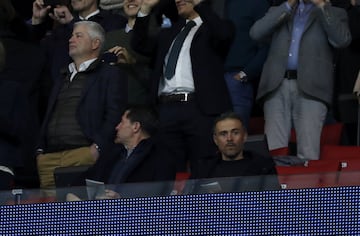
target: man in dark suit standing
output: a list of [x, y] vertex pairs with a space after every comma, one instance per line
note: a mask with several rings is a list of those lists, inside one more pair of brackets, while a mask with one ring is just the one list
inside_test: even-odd
[[69, 54], [73, 59], [73, 63], [69, 64], [68, 70], [57, 79], [51, 95], [43, 126], [39, 152], [41, 153], [37, 158], [41, 188], [50, 188], [55, 186], [53, 172], [56, 167], [76, 166], [93, 164], [97, 159], [101, 151], [105, 151], [109, 145], [113, 143], [114, 128], [121, 116], [127, 103], [127, 90], [126, 75], [116, 67], [103, 63], [98, 59], [105, 37], [103, 28], [97, 23], [90, 21], [83, 21], [75, 23], [72, 36], [69, 41]]
[[[223, 76], [223, 64], [234, 35], [234, 29], [232, 23], [221, 19], [213, 12], [208, 4], [199, 0], [186, 1], [182, 0], [168, 1], [169, 5], [175, 3], [178, 11], [179, 18], [174, 20], [171, 27], [161, 30], [156, 37], [148, 34], [151, 11], [159, 2], [159, 0], [153, 0], [144, 2], [138, 14], [134, 29], [133, 45], [136, 50], [154, 57], [154, 65], [152, 77], [152, 98], [159, 106], [159, 110], [161, 126], [159, 135], [163, 142], [173, 150], [174, 154], [171, 158], [176, 158], [178, 171], [185, 171], [187, 162], [190, 161], [190, 167], [194, 170], [195, 160], [216, 150], [211, 138], [211, 129], [214, 116], [231, 109], [231, 103], [226, 85]], [[193, 25], [186, 36], [183, 35], [189, 23]], [[180, 37], [184, 38], [184, 42], [178, 43]], [[175, 55], [175, 47], [179, 55]]]

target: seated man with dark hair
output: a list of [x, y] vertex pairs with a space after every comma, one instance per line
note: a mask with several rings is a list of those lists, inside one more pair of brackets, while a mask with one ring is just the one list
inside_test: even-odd
[[[278, 189], [279, 186], [276, 175], [277, 174], [274, 162], [270, 156], [266, 157], [254, 152], [244, 150], [244, 144], [247, 138], [247, 133], [246, 129], [243, 125], [241, 118], [236, 113], [230, 112], [219, 116], [215, 121], [213, 133], [213, 139], [219, 150], [219, 153], [215, 155], [200, 161], [199, 168], [196, 175], [191, 176], [192, 179], [210, 178], [221, 178], [217, 180], [201, 180], [191, 187], [192, 191], [188, 187], [186, 192], [200, 193], [198, 192], [223, 192], [271, 189]], [[221, 177], [238, 177], [240, 176], [247, 176], [242, 178], [224, 178]]]
[[[85, 173], [85, 177], [77, 184], [85, 185], [85, 178], [88, 179], [104, 182], [106, 184], [115, 184], [142, 182], [175, 180], [175, 165], [171, 164], [171, 159], [165, 147], [157, 145], [154, 136], [158, 127], [158, 120], [156, 112], [152, 109], [144, 106], [135, 106], [126, 110], [122, 117], [121, 121], [116, 127], [115, 147], [108, 153], [104, 153], [92, 167]], [[115, 198], [120, 196], [116, 192], [108, 190], [105, 191], [106, 196], [101, 196], [104, 198]]]

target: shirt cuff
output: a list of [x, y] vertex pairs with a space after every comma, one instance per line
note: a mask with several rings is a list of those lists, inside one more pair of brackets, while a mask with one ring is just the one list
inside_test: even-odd
[[137, 17], [144, 17], [148, 16], [148, 14], [142, 13], [140, 10], [139, 12], [138, 10]]

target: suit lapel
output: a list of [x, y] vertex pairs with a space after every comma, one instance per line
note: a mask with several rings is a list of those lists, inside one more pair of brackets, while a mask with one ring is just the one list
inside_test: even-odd
[[[307, 31], [307, 30], [315, 20], [316, 18], [316, 8], [314, 7], [311, 11], [307, 20], [305, 24], [303, 33]], [[293, 13], [291, 16], [291, 18], [288, 22], [288, 24], [287, 22], [288, 29], [291, 35], [291, 33], [293, 28], [294, 20], [294, 14], [296, 14], [297, 13]]]
[[90, 89], [91, 87], [95, 82], [98, 78], [97, 73], [92, 73], [96, 68], [97, 67], [98, 67], [101, 62], [99, 60], [95, 60], [89, 67], [86, 71], [82, 72], [88, 74], [85, 76], [87, 76], [85, 84], [81, 94], [80, 102], [83, 100]]
[[316, 17], [317, 13], [316, 15], [316, 10], [314, 6], [310, 13], [308, 19], [305, 24], [304, 28], [304, 32], [308, 31], [307, 30], [314, 21], [315, 21]]

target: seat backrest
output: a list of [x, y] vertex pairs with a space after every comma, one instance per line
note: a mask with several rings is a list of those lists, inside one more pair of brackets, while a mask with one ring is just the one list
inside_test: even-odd
[[269, 157], [271, 156], [270, 153], [268, 146], [266, 136], [263, 134], [259, 134], [261, 135], [248, 135], [246, 142], [244, 144], [244, 150], [254, 152], [264, 157]]
[[360, 173], [360, 159], [342, 159], [341, 162], [341, 172], [346, 172], [350, 171], [354, 172], [356, 171]]
[[54, 172], [55, 184], [57, 188], [70, 187], [74, 182], [74, 180], [78, 179], [84, 172], [88, 170], [88, 168], [92, 165], [81, 165], [81, 166], [61, 167], [56, 168]]
[[253, 135], [264, 134], [264, 126], [265, 122], [264, 117], [251, 117], [249, 121], [248, 133], [249, 135]]
[[[321, 134], [320, 145], [340, 145], [341, 138], [342, 134], [343, 127], [343, 123], [338, 122], [338, 123], [324, 125]], [[295, 143], [296, 143], [296, 133], [294, 129], [292, 129], [291, 132], [290, 142]]]
[[357, 160], [358, 158], [360, 161], [360, 146], [350, 146], [330, 145], [323, 145], [321, 148], [320, 159], [323, 160], [340, 160], [340, 161], [344, 159], [353, 159]]
[[357, 159], [342, 159], [341, 161], [341, 165], [342, 167], [339, 176], [338, 182], [338, 186], [360, 186], [360, 160], [359, 158]]
[[328, 162], [314, 162], [307, 165], [309, 166], [276, 166], [279, 182], [283, 189], [292, 189], [311, 188], [328, 187], [332, 187], [337, 186], [338, 173], [339, 167], [339, 162], [335, 161], [327, 163]]
[[319, 172], [337, 172], [341, 170], [341, 162], [338, 160], [310, 160], [308, 161], [307, 162], [307, 167], [313, 168]]
[[172, 193], [175, 195], [177, 195], [182, 194], [187, 181], [190, 177], [191, 174], [188, 172], [177, 172], [176, 174], [176, 178], [175, 180], [173, 189]]

